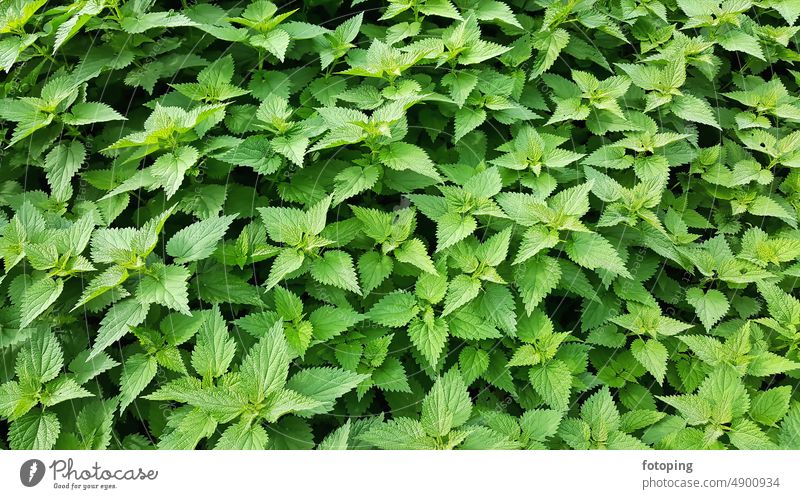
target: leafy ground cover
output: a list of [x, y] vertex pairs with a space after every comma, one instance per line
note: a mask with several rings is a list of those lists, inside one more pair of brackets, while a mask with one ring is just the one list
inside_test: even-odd
[[757, 449], [800, 448], [800, 301], [796, 298], [800, 268], [800, 133], [798, 0], [438, 0], [269, 2], [114, 0], [6, 0], [0, 7], [0, 258], [0, 447], [15, 449], [381, 449]]

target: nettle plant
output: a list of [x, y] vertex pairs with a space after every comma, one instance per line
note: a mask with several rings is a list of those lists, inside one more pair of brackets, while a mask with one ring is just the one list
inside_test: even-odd
[[0, 449], [800, 449], [800, 231], [800, 72], [796, 71], [800, 11], [795, 1], [335, 0], [309, 2], [106, 0], [62, 2], [7, 0], [0, 10]]

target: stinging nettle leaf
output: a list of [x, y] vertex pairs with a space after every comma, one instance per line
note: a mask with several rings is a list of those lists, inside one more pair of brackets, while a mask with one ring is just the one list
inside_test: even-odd
[[238, 214], [219, 217], [214, 217], [197, 222], [179, 231], [172, 236], [167, 244], [166, 250], [169, 255], [175, 258], [175, 262], [180, 264], [203, 259], [211, 255], [216, 247], [218, 242], [222, 239], [230, 224]]

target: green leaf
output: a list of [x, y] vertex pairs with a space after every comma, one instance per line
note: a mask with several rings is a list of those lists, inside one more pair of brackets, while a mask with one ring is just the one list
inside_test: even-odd
[[599, 268], [607, 270], [615, 274], [628, 278], [632, 278], [631, 274], [627, 270], [624, 263], [615, 249], [607, 240], [598, 234], [593, 233], [575, 232], [566, 246], [566, 251], [569, 258], [579, 265], [593, 270]]
[[363, 287], [365, 296], [375, 289], [390, 276], [394, 266], [392, 259], [388, 256], [375, 251], [365, 252], [359, 259], [358, 264], [359, 277]]
[[591, 396], [581, 405], [581, 418], [588, 423], [593, 432], [599, 435], [608, 434], [618, 429], [620, 425], [620, 415], [607, 387], [603, 387], [602, 389]]
[[236, 351], [236, 345], [234, 339], [229, 333], [219, 309], [215, 306], [211, 311], [207, 311], [197, 334], [197, 341], [192, 353], [191, 362], [196, 372], [204, 378], [217, 378], [226, 373]]
[[187, 269], [180, 265], [173, 265], [153, 264], [139, 284], [137, 298], [143, 303], [157, 303], [187, 315], [191, 314], [188, 304], [188, 294], [187, 281], [191, 275]]
[[172, 12], [159, 12], [141, 13], [123, 18], [120, 25], [124, 31], [130, 34], [138, 34], [156, 28], [163, 28], [183, 26], [191, 26], [196, 24], [183, 14]]
[[81, 448], [89, 450], [106, 450], [110, 444], [111, 440], [114, 419], [113, 415], [117, 408], [117, 404], [116, 400], [108, 401], [97, 400], [89, 403], [82, 409], [78, 415], [76, 423], [78, 435], [81, 441]]
[[352, 427], [351, 420], [348, 419], [344, 424], [324, 438], [317, 447], [318, 450], [347, 450]]
[[352, 261], [352, 257], [344, 251], [336, 250], [330, 250], [325, 252], [321, 258], [314, 260], [311, 266], [311, 274], [314, 279], [320, 283], [332, 285], [355, 293], [361, 296], [361, 291]]
[[706, 330], [710, 330], [728, 311], [730, 305], [725, 295], [721, 292], [715, 289], [711, 289], [704, 293], [700, 288], [690, 288], [686, 293], [687, 302], [692, 305]]
[[409, 170], [431, 178], [440, 183], [442, 180], [433, 163], [423, 149], [415, 145], [402, 142], [396, 142], [391, 144], [381, 154], [380, 159], [383, 164], [392, 169], [400, 171]]
[[394, 392], [412, 393], [412, 389], [409, 385], [405, 369], [400, 361], [394, 357], [390, 357], [385, 360], [383, 364], [374, 370], [372, 374], [372, 380], [382, 391]]
[[411, 264], [423, 271], [433, 274], [437, 273], [435, 266], [424, 245], [420, 240], [415, 238], [403, 242], [399, 247], [394, 250], [394, 256], [398, 261]]
[[477, 224], [475, 218], [469, 215], [463, 216], [459, 214], [447, 212], [437, 220], [437, 247], [436, 251], [439, 252], [451, 246], [464, 239], [475, 231]]
[[28, 413], [31, 409], [37, 405], [38, 401], [33, 387], [25, 388], [15, 381], [10, 381], [0, 386], [0, 415], [12, 422]]
[[781, 448], [786, 449], [800, 449], [800, 403], [794, 402], [788, 413], [784, 418], [781, 424], [781, 428], [779, 434], [779, 440]]
[[749, 413], [753, 420], [765, 426], [773, 426], [785, 416], [789, 410], [792, 387], [788, 386], [781, 386], [758, 393], [752, 398]]
[[754, 376], [768, 376], [793, 370], [800, 368], [800, 363], [787, 359], [771, 352], [763, 352], [753, 358], [747, 368], [747, 373]]
[[[489, 354], [485, 351], [481, 349], [472, 347], [467, 347], [463, 349], [459, 355], [458, 365], [464, 379], [465, 383], [470, 384], [484, 374], [489, 367], [490, 359]], [[435, 361], [430, 364], [435, 364]], [[411, 336], [411, 329], [409, 333]]]
[[282, 322], [277, 321], [260, 339], [258, 343], [251, 348], [243, 362], [240, 370], [246, 390], [251, 399], [259, 401], [282, 388], [286, 383], [290, 360], [287, 343], [284, 334]]
[[454, 132], [453, 141], [458, 142], [459, 141], [470, 132], [482, 124], [486, 121], [487, 114], [485, 110], [481, 108], [473, 108], [466, 106], [461, 108], [456, 112], [454, 124]]
[[149, 384], [154, 379], [157, 369], [157, 362], [155, 357], [142, 354], [135, 354], [124, 361], [122, 370], [120, 386], [120, 412], [124, 411]]
[[465, 384], [458, 370], [452, 369], [442, 377], [437, 379], [430, 391], [423, 400], [422, 407], [421, 424], [427, 434], [436, 437], [446, 436], [451, 430], [464, 424], [469, 418], [472, 412], [472, 403]]
[[264, 49], [276, 57], [282, 62], [284, 59], [290, 40], [289, 34], [284, 29], [274, 29], [263, 35], [254, 35], [249, 42], [256, 46]]
[[667, 370], [668, 351], [662, 343], [655, 339], [649, 339], [645, 340], [637, 339], [631, 345], [631, 352], [636, 360], [650, 372], [659, 384], [662, 384]]
[[510, 7], [505, 3], [494, 0], [484, 0], [478, 3], [476, 13], [477, 19], [484, 21], [495, 21], [522, 29], [522, 26], [514, 15]]
[[330, 411], [333, 407], [334, 401], [354, 388], [369, 376], [358, 374], [341, 369], [322, 367], [301, 370], [286, 383], [287, 388], [291, 389], [314, 400], [323, 403], [318, 407], [304, 411], [296, 411], [301, 415], [323, 414]]
[[45, 162], [43, 167], [46, 173], [48, 184], [50, 185], [52, 194], [57, 200], [67, 200], [71, 198], [73, 194], [73, 190], [71, 182], [73, 177], [79, 170], [86, 158], [86, 149], [82, 143], [78, 141], [73, 141], [67, 145], [63, 144], [59, 144], [50, 151], [45, 158]]
[[689, 94], [684, 94], [673, 99], [673, 103], [670, 109], [675, 115], [686, 120], [712, 126], [720, 130], [721, 128], [718, 123], [713, 110], [705, 100]]
[[180, 264], [204, 259], [211, 255], [226, 232], [231, 222], [235, 219], [237, 215], [231, 215], [220, 217], [213, 217], [190, 225], [177, 232], [170, 239], [166, 247], [167, 253], [175, 259], [175, 263]]
[[268, 423], [275, 423], [283, 416], [290, 413], [304, 413], [313, 414], [313, 411], [320, 409], [324, 404], [319, 401], [291, 390], [281, 389], [268, 396], [265, 403], [266, 407], [259, 413]]
[[216, 450], [265, 450], [269, 439], [267, 434], [262, 426], [242, 420], [229, 426], [222, 434], [215, 447]]
[[459, 107], [463, 107], [469, 94], [474, 90], [478, 83], [478, 77], [472, 73], [465, 71], [454, 71], [449, 73], [442, 79], [442, 83], [450, 88], [450, 96]]
[[189, 146], [183, 146], [178, 148], [173, 152], [167, 153], [157, 158], [150, 169], [150, 172], [164, 189], [168, 199], [174, 195], [183, 182], [186, 173], [197, 161], [199, 157], [197, 150]]
[[545, 364], [535, 366], [530, 369], [529, 376], [532, 388], [544, 401], [554, 409], [559, 410], [563, 410], [567, 408], [572, 384], [572, 373], [566, 364], [563, 361], [555, 359]]
[[363, 319], [363, 315], [351, 310], [344, 309], [327, 306], [323, 306], [310, 313], [308, 317], [313, 326], [313, 334], [315, 338], [322, 341], [326, 341], [348, 330]]
[[129, 276], [128, 270], [121, 266], [112, 265], [94, 278], [89, 282], [80, 298], [72, 310], [75, 310], [88, 302], [113, 289], [125, 282]]
[[9, 428], [9, 443], [12, 450], [49, 450], [53, 448], [60, 433], [61, 425], [56, 415], [51, 413], [30, 413], [18, 419], [11, 424]]
[[552, 31], [548, 30], [538, 33], [534, 40], [534, 45], [538, 51], [530, 77], [532, 81], [546, 72], [554, 64], [562, 50], [568, 45], [570, 38], [569, 33], [560, 27]]
[[731, 29], [718, 37], [718, 42], [725, 50], [742, 52], [753, 56], [762, 60], [766, 60], [763, 51], [757, 39], [741, 30], [737, 29]]
[[101, 353], [104, 349], [122, 337], [130, 331], [130, 327], [139, 325], [145, 318], [149, 309], [149, 304], [144, 304], [134, 299], [127, 299], [114, 304], [108, 311], [102, 321], [89, 358], [91, 360]]
[[179, 399], [184, 400], [189, 404], [200, 409], [214, 417], [220, 423], [226, 423], [236, 418], [246, 409], [247, 399], [240, 391], [223, 386], [200, 389], [194, 388], [179, 394]]
[[522, 432], [528, 439], [539, 442], [544, 442], [549, 438], [556, 434], [564, 413], [555, 410], [541, 409], [534, 410], [526, 411], [520, 418], [520, 425]]
[[371, 428], [359, 437], [364, 441], [380, 449], [393, 450], [411, 450], [436, 449], [436, 441], [431, 437], [427, 435], [425, 427], [418, 421], [405, 417], [399, 417], [390, 421]]
[[442, 316], [446, 316], [450, 314], [460, 307], [476, 298], [480, 294], [482, 286], [480, 280], [463, 274], [455, 277], [448, 285], [447, 293], [445, 297], [445, 306], [442, 312]]
[[542, 250], [554, 247], [559, 241], [558, 234], [540, 225], [536, 225], [527, 229], [523, 234], [521, 243], [516, 257], [512, 264], [516, 265], [522, 263], [538, 254]]
[[432, 318], [429, 320], [414, 319], [408, 327], [408, 334], [413, 344], [422, 354], [431, 366], [436, 365], [446, 343], [448, 335], [448, 326], [446, 321], [441, 318]]
[[62, 279], [53, 279], [46, 276], [42, 276], [25, 289], [22, 299], [21, 315], [20, 320], [20, 327], [24, 328], [33, 322], [55, 302], [62, 293], [64, 285]]
[[749, 397], [739, 374], [729, 366], [720, 366], [705, 379], [697, 394], [710, 404], [712, 419], [719, 422], [728, 422], [745, 414], [749, 408]]
[[304, 157], [309, 144], [308, 138], [304, 136], [295, 134], [276, 137], [271, 141], [271, 145], [274, 150], [288, 159], [297, 166], [302, 166]]
[[344, 169], [336, 175], [334, 181], [333, 204], [338, 204], [374, 186], [380, 177], [380, 169], [375, 166], [368, 166], [363, 168], [358, 166], [353, 166]]
[[368, 311], [366, 315], [371, 320], [381, 325], [389, 327], [400, 327], [404, 326], [418, 314], [419, 310], [417, 303], [417, 299], [410, 293], [403, 291], [396, 291], [385, 296]]
[[75, 356], [69, 364], [69, 370], [72, 372], [77, 383], [81, 385], [94, 378], [100, 374], [119, 365], [120, 364], [103, 352], [89, 359], [90, 351], [86, 350]]
[[482, 40], [477, 40], [463, 51], [459, 57], [458, 62], [463, 65], [468, 65], [477, 64], [490, 59], [497, 57], [512, 49], [495, 43]]
[[64, 360], [62, 348], [52, 332], [37, 331], [26, 342], [17, 356], [15, 369], [18, 377], [25, 384], [42, 384], [55, 378], [62, 369]]
[[729, 437], [732, 445], [738, 449], [745, 450], [776, 450], [777, 447], [761, 429], [753, 422], [745, 419], [741, 419], [732, 425]]
[[66, 377], [60, 377], [55, 380], [46, 386], [45, 392], [42, 396], [42, 405], [45, 407], [53, 406], [65, 401], [80, 398], [91, 397], [93, 394], [80, 386], [74, 379]]
[[282, 281], [286, 276], [299, 269], [303, 264], [305, 260], [304, 255], [300, 252], [291, 248], [284, 248], [277, 256], [273, 262], [266, 285], [267, 290], [271, 289]]
[[97, 102], [84, 102], [75, 105], [62, 118], [65, 123], [72, 125], [84, 125], [94, 123], [112, 121], [123, 120], [127, 119], [106, 104]]
[[550, 292], [554, 289], [561, 279], [562, 271], [558, 261], [554, 258], [539, 255], [533, 259], [526, 262], [518, 268], [515, 280], [519, 284], [520, 290], [520, 296], [525, 306], [526, 313], [530, 315], [533, 311]]

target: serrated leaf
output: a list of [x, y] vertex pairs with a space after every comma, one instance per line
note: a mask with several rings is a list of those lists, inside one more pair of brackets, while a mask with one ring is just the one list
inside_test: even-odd
[[532, 367], [529, 374], [531, 385], [535, 391], [548, 405], [557, 410], [563, 410], [567, 408], [572, 384], [572, 374], [566, 364], [560, 360], [553, 360], [548, 363]]
[[330, 250], [325, 252], [321, 258], [314, 261], [311, 266], [311, 274], [314, 279], [321, 283], [335, 286], [355, 293], [361, 296], [361, 291], [358, 282], [351, 256], [343, 251], [335, 250]]
[[22, 417], [13, 422], [9, 428], [9, 443], [12, 450], [49, 450], [53, 448], [60, 433], [61, 425], [56, 415], [52, 413], [47, 412], [45, 413], [32, 413]]
[[404, 326], [416, 316], [419, 310], [417, 306], [417, 299], [410, 293], [403, 291], [397, 291], [385, 296], [366, 313], [367, 317], [373, 321], [384, 326], [391, 327], [400, 327]]
[[175, 258], [175, 262], [180, 264], [203, 259], [211, 255], [220, 239], [224, 236], [231, 222], [235, 219], [236, 215], [230, 215], [221, 217], [212, 217], [190, 225], [179, 231], [172, 236], [166, 246], [167, 254]]
[[692, 305], [706, 330], [710, 330], [728, 311], [730, 305], [725, 295], [718, 290], [712, 289], [705, 292], [698, 288], [692, 288], [686, 291], [686, 298], [690, 305]]
[[650, 372], [659, 384], [663, 383], [664, 376], [666, 375], [667, 367], [668, 352], [662, 343], [655, 339], [649, 339], [645, 340], [637, 339], [630, 345], [631, 352], [636, 360]]
[[718, 123], [713, 110], [704, 99], [699, 98], [689, 94], [684, 94], [673, 99], [673, 103], [670, 109], [676, 115], [686, 120], [712, 126], [720, 130], [721, 128]]
[[135, 354], [124, 361], [123, 366], [120, 384], [120, 412], [124, 411], [127, 406], [131, 404], [138, 395], [146, 388], [156, 375], [157, 367], [157, 362], [154, 357], [141, 354]]
[[566, 246], [566, 251], [570, 259], [582, 266], [593, 270], [599, 268], [604, 269], [627, 278], [632, 278], [625, 265], [612, 245], [604, 238], [598, 234], [592, 233], [576, 232], [572, 234], [570, 242]]
[[33, 282], [25, 291], [22, 298], [22, 302], [20, 322], [20, 327], [23, 328], [27, 326], [35, 320], [54, 303], [61, 294], [64, 286], [62, 279], [54, 279], [44, 276]]
[[436, 364], [443, 350], [447, 340], [448, 332], [448, 326], [446, 321], [441, 318], [437, 318], [427, 321], [417, 319], [411, 322], [408, 329], [408, 333], [412, 342], [423, 355], [431, 366]]

